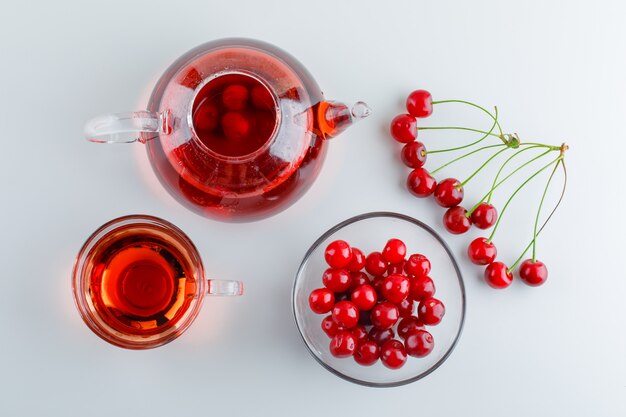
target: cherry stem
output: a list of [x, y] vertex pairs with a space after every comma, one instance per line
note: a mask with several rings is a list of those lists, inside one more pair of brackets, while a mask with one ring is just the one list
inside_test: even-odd
[[503, 183], [516, 173], [523, 168], [536, 160], [541, 158], [551, 152], [550, 149], [535, 157], [521, 165], [510, 173], [491, 188], [488, 193], [483, 196], [466, 214], [465, 216], [469, 218], [479, 205]]
[[432, 103], [433, 105], [437, 104], [454, 103], [459, 103], [468, 105], [472, 106], [481, 110], [490, 116], [494, 121], [498, 128], [500, 134], [499, 137], [503, 137], [503, 132], [501, 127], [496, 117], [490, 112], [484, 108], [483, 107], [471, 102], [462, 100], [442, 100], [438, 101], [433, 101]]
[[540, 143], [530, 142], [524, 142], [525, 145], [534, 145], [540, 147], [547, 147], [551, 149], [552, 150], [561, 150], [562, 146], [557, 146], [544, 144]]
[[558, 164], [557, 163], [552, 171], [544, 189], [537, 212], [533, 231], [532, 250], [532, 261], [535, 262], [536, 256], [536, 247], [537, 229], [539, 221], [541, 210], [546, 196], [551, 182], [560, 164], [560, 159]]
[[435, 170], [430, 172], [431, 175], [433, 175], [437, 172], [453, 163], [465, 158], [473, 154], [483, 150], [492, 148], [497, 147], [508, 146], [505, 144], [496, 144], [494, 145], [490, 145], [479, 148], [460, 156], [452, 160], [441, 166]]
[[[530, 149], [533, 149], [541, 146], [538, 145], [533, 145], [522, 149], [518, 151], [509, 157], [501, 166], [494, 179], [491, 190], [486, 196], [487, 200], [486, 203], [490, 203], [494, 189], [495, 189], [500, 175], [507, 164], [514, 158], [518, 155]], [[478, 203], [478, 204], [482, 203], [482, 200]]]
[[490, 130], [486, 132], [481, 130], [471, 128], [459, 127], [427, 127], [417, 128], [423, 130], [436, 129], [440, 130], [453, 129], [471, 131], [481, 133], [484, 135], [477, 140], [469, 144], [453, 148], [423, 152], [423, 156], [430, 153], [439, 153], [453, 151], [462, 149], [470, 147], [479, 143], [491, 135], [491, 136], [500, 137], [492, 133], [496, 126], [498, 115], [498, 111], [497, 107], [494, 107], [495, 111], [495, 115], [494, 122], [491, 127]]
[[500, 154], [508, 149], [508, 147], [499, 150], [493, 155], [489, 158], [476, 170], [464, 181], [456, 186], [457, 189], [461, 189], [463, 187], [476, 175], [490, 162]]
[[[469, 131], [483, 134], [489, 136], [500, 138], [499, 135], [490, 131], [486, 131], [478, 129], [465, 127], [455, 126], [425, 126], [421, 127], [418, 127], [418, 130], [458, 130]], [[494, 125], [495, 128], [495, 122]], [[465, 145], [468, 146], [470, 145]]]
[[509, 198], [505, 204], [501, 212], [487, 241], [489, 243], [491, 242], [499, 225], [508, 206], [519, 191], [533, 179], [542, 172], [553, 164], [561, 160], [564, 156], [560, 155], [548, 164], [538, 170], [521, 184], [513, 193]]
[[[564, 181], [563, 186], [560, 197], [555, 206], [544, 222], [540, 229], [536, 232], [533, 238], [518, 258], [510, 268], [508, 268], [507, 272], [511, 273], [523, 258], [527, 252], [534, 243], [539, 235], [545, 227], [559, 206], [564, 196], [567, 184], [567, 172], [564, 159], [561, 159], [560, 162], [563, 168], [564, 176]], [[533, 254], [533, 256], [533, 263], [537, 260]]]

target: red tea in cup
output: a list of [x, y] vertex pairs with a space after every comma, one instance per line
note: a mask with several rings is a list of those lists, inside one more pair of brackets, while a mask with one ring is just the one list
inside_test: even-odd
[[167, 343], [180, 335], [193, 321], [199, 312], [205, 292], [223, 295], [241, 295], [243, 285], [237, 281], [205, 281], [202, 262], [193, 244], [181, 230], [166, 221], [151, 216], [128, 216], [116, 219], [104, 225], [89, 238], [79, 253], [73, 275], [73, 285], [74, 297], [80, 313], [86, 323], [98, 336], [117, 346], [134, 349], [152, 348]]

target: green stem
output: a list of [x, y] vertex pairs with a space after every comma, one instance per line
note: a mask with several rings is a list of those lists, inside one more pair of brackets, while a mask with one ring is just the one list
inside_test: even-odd
[[[501, 137], [497, 134], [491, 132], [473, 128], [454, 126], [425, 126], [423, 127], [418, 127], [418, 130], [458, 130], [469, 131], [483, 134], [499, 138]], [[495, 128], [495, 122], [494, 125]]]
[[500, 135], [498, 136], [502, 137], [503, 136], [503, 132], [501, 127], [495, 116], [490, 112], [484, 108], [474, 103], [462, 100], [441, 100], [439, 101], [433, 101], [432, 104], [457, 103], [466, 104], [472, 106], [481, 110], [490, 116], [495, 122], [498, 128]]
[[[490, 203], [493, 191], [495, 189], [496, 185], [496, 184], [501, 173], [507, 164], [514, 158], [521, 153], [530, 149], [536, 148], [540, 146], [533, 145], [522, 149], [518, 151], [509, 157], [502, 165], [496, 175], [493, 182], [491, 190], [488, 194], [486, 198], [487, 198], [487, 203]], [[478, 203], [478, 204], [482, 203], [482, 200]]]
[[534, 238], [527, 246], [522, 253], [511, 267], [507, 268], [507, 271], [508, 273], [512, 273], [515, 268], [519, 263], [525, 255], [532, 245], [534, 241]]
[[521, 184], [513, 193], [509, 198], [505, 204], [498, 218], [490, 235], [487, 240], [487, 242], [491, 242], [506, 210], [508, 206], [519, 191], [534, 178], [542, 172], [553, 164], [561, 160], [563, 155], [559, 155], [559, 156], [548, 164], [541, 168], [532, 175]]
[[471, 155], [480, 151], [491, 148], [498, 147], [507, 146], [504, 144], [494, 144], [496, 145], [491, 145], [482, 147], [460, 156], [452, 160], [441, 166], [435, 170], [430, 172], [431, 175], [433, 175], [437, 172], [453, 163], [458, 161]]
[[490, 189], [488, 193], [483, 196], [466, 214], [466, 217], [470, 217], [471, 215], [481, 203], [503, 183], [520, 170], [531, 163], [540, 158], [548, 154], [552, 150], [548, 150], [543, 153], [535, 157], [521, 165], [510, 173], [503, 179], [501, 180]]
[[536, 258], [536, 241], [537, 229], [540, 215], [543, 204], [550, 184], [560, 164], [561, 163], [557, 163], [552, 171], [545, 188], [541, 198], [536, 217], [533, 231], [532, 250], [532, 261], [534, 262]]
[[[496, 106], [495, 108], [495, 119], [489, 131], [487, 132], [475, 129], [458, 127], [454, 127], [450, 128], [451, 129], [456, 129], [472, 131], [483, 133], [483, 136], [477, 140], [469, 144], [458, 147], [442, 150], [436, 150], [428, 152], [424, 152], [424, 154], [445, 152], [458, 150], [470, 147], [477, 144], [481, 142], [485, 139], [491, 135], [498, 136], [492, 133], [496, 125], [497, 120], [498, 116], [498, 111]], [[427, 129], [449, 129], [448, 127], [424, 127], [426, 128], [421, 128], [422, 130]]]
[[533, 145], [539, 147], [546, 147], [551, 149], [549, 150], [560, 150], [561, 148], [561, 146], [548, 145], [546, 144], [531, 142], [524, 142], [525, 145]]
[[[560, 164], [562, 165], [564, 174], [564, 181], [563, 186], [560, 197], [555, 206], [544, 222], [540, 229], [536, 232], [533, 238], [518, 258], [508, 270], [508, 272], [512, 272], [522, 259], [533, 244], [539, 235], [545, 227], [558, 208], [564, 196], [567, 184], [567, 171], [565, 165], [564, 159], [561, 159]], [[533, 262], [535, 259], [533, 256]]]
[[508, 149], [508, 147], [505, 147], [497, 152], [489, 158], [476, 170], [464, 181], [461, 184], [457, 185], [458, 190], [459, 189], [463, 187], [476, 175], [491, 161], [495, 158], [500, 154]]

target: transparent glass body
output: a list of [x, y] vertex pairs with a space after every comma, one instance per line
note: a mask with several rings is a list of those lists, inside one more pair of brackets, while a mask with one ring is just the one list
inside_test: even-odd
[[287, 53], [269, 44], [249, 39], [224, 39], [203, 44], [183, 55], [167, 69], [154, 88], [146, 111], [108, 115], [94, 119], [86, 125], [86, 137], [93, 142], [145, 142], [152, 166], [162, 184], [178, 201], [199, 214], [226, 221], [247, 221], [261, 219], [285, 209], [305, 193], [319, 173], [327, 150], [327, 139], [335, 136], [356, 121], [369, 115], [369, 108], [363, 103], [346, 104], [325, 100], [317, 83], [303, 66]]
[[[442, 238], [431, 228], [418, 220], [401, 214], [386, 212], [374, 212], [360, 215], [346, 220], [327, 231], [307, 251], [296, 276], [293, 289], [293, 308], [296, 324], [306, 346], [315, 359], [325, 368], [339, 377], [358, 384], [375, 387], [388, 387], [406, 384], [423, 378], [439, 367], [451, 354], [462, 332], [465, 314], [465, 291], [461, 273], [454, 256]], [[381, 251], [390, 238], [399, 238], [406, 244], [409, 254], [420, 253], [428, 257], [432, 266], [430, 274], [436, 289], [435, 296], [445, 304], [446, 313], [440, 324], [426, 328], [434, 337], [434, 349], [428, 356], [421, 358], [409, 357], [403, 367], [394, 370], [387, 368], [379, 361], [370, 367], [357, 364], [353, 358], [335, 358], [329, 351], [330, 339], [321, 328], [321, 322], [327, 314], [317, 314], [310, 310], [308, 299], [312, 290], [323, 286], [322, 275], [328, 266], [325, 261], [324, 254], [326, 246], [334, 240], [341, 239], [362, 250], [366, 255], [374, 251]]]
[[174, 340], [188, 328], [199, 313], [205, 294], [216, 295], [242, 295], [244, 285], [238, 281], [207, 280], [199, 254], [190, 239], [177, 227], [166, 221], [152, 216], [133, 215], [115, 219], [103, 225], [88, 238], [78, 254], [72, 277], [73, 296], [81, 317], [92, 331], [106, 341], [117, 346], [130, 349], [144, 349], [157, 347]]

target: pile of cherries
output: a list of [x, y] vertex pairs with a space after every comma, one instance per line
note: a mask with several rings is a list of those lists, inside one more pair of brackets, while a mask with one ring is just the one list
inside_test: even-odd
[[399, 142], [405, 144], [401, 153], [401, 158], [405, 165], [413, 169], [407, 179], [407, 187], [411, 193], [417, 197], [424, 198], [434, 196], [435, 202], [440, 206], [447, 209], [443, 217], [443, 225], [450, 233], [457, 234], [465, 233], [474, 225], [481, 229], [486, 229], [494, 225], [497, 219], [497, 211], [493, 205], [483, 202], [468, 216], [465, 208], [459, 205], [464, 197], [464, 189], [456, 178], [447, 178], [439, 182], [423, 167], [427, 158], [426, 148], [423, 143], [416, 140], [418, 132], [416, 119], [430, 116], [433, 110], [431, 94], [425, 90], [416, 90], [408, 96], [406, 106], [409, 113], [396, 116], [391, 123], [391, 133], [393, 138]]
[[[438, 325], [445, 314], [445, 305], [434, 297], [436, 287], [429, 275], [431, 268], [430, 261], [424, 255], [414, 254], [407, 257], [407, 247], [400, 239], [390, 239], [381, 252], [375, 251], [366, 256], [362, 251], [342, 240], [332, 241], [325, 250], [325, 259], [329, 267], [322, 275], [323, 288], [314, 289], [309, 295], [309, 305], [312, 311], [318, 314], [331, 313], [322, 320], [321, 328], [331, 338], [329, 349], [332, 355], [339, 358], [353, 357], [359, 365], [370, 366], [380, 360], [387, 368], [397, 369], [405, 365], [408, 355], [418, 358], [426, 357], [434, 349], [434, 338], [424, 327]], [[396, 339], [396, 333], [403, 341]]]
[[[416, 140], [418, 135], [417, 118], [426, 118], [433, 113], [433, 101], [430, 93], [425, 90], [416, 90], [409, 95], [406, 102], [407, 114], [400, 114], [392, 120], [390, 130], [392, 137], [397, 141], [404, 144], [401, 154], [401, 159], [405, 165], [412, 169], [407, 179], [407, 188], [415, 196], [421, 198], [434, 197], [435, 202], [446, 210], [443, 216], [443, 225], [451, 234], [462, 234], [468, 231], [473, 225], [480, 229], [487, 229], [496, 224], [498, 217], [497, 209], [489, 202], [481, 202], [469, 214], [467, 209], [460, 205], [464, 197], [464, 188], [456, 178], [447, 178], [437, 182], [433, 176], [423, 167], [427, 158], [427, 152], [424, 144]], [[501, 289], [509, 286], [513, 278], [511, 271], [503, 262], [495, 261], [497, 250], [494, 244], [488, 238], [480, 237], [473, 240], [468, 247], [467, 253], [471, 262], [477, 265], [487, 265], [484, 274], [484, 278], [487, 284], [494, 288]], [[527, 259], [520, 265], [519, 276], [527, 285], [536, 286], [543, 284], [547, 278], [547, 269], [544, 263], [537, 260]]]

